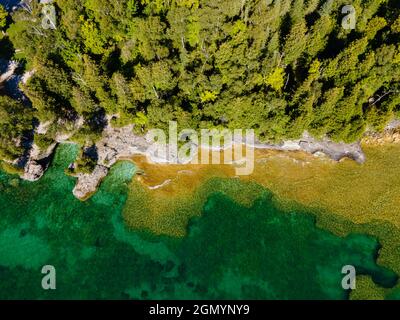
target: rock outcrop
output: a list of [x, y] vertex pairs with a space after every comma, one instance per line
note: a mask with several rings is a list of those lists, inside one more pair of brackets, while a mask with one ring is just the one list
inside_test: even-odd
[[[92, 174], [77, 174], [78, 180], [73, 192], [77, 198], [84, 199], [89, 195], [93, 193], [107, 174], [110, 167], [115, 164], [118, 160], [131, 158], [135, 155], [144, 155], [151, 161], [155, 163], [170, 163], [168, 158], [159, 156], [153, 152], [155, 144], [148, 136], [139, 136], [135, 134], [132, 125], [120, 128], [115, 128], [108, 126], [103, 133], [103, 138], [96, 145], [98, 164]], [[347, 144], [343, 143], [335, 143], [326, 139], [319, 141], [305, 133], [301, 140], [287, 141], [281, 144], [270, 144], [256, 143], [250, 146], [259, 149], [268, 149], [282, 151], [303, 151], [314, 154], [318, 154], [323, 153], [334, 160], [338, 161], [346, 157], [350, 158], [360, 163], [365, 162], [365, 156], [361, 148], [360, 143]], [[172, 156], [174, 163], [189, 163], [198, 153], [193, 153], [191, 158], [179, 159]], [[234, 141], [235, 144], [245, 142], [244, 141]], [[199, 146], [193, 145], [196, 151]]]
[[[19, 65], [18, 62], [14, 61], [9, 61], [1, 60], [0, 63], [0, 65], [5, 66], [6, 66], [6, 71], [5, 69], [4, 73], [0, 73], [0, 85], [3, 83], [7, 82], [9, 80], [13, 77]], [[2, 72], [1, 69], [2, 69], [0, 66], [0, 72]]]
[[75, 187], [73, 193], [78, 199], [85, 199], [89, 195], [95, 192], [100, 183], [107, 175], [110, 168], [119, 160], [125, 158], [129, 158], [136, 154], [146, 155], [149, 148], [149, 144], [145, 137], [135, 135], [133, 131], [133, 125], [132, 125], [121, 128], [113, 128], [109, 126], [106, 127], [103, 133], [103, 137], [96, 145], [98, 164], [91, 174], [84, 174], [80, 173], [76, 175], [78, 179]]
[[368, 133], [364, 139], [364, 143], [369, 144], [381, 145], [389, 143], [400, 143], [400, 120], [392, 120], [387, 126], [383, 132], [379, 133], [374, 132]]
[[[111, 166], [121, 159], [129, 159], [136, 155], [144, 155], [151, 161], [155, 163], [167, 163], [171, 162], [169, 158], [160, 156], [154, 152], [155, 142], [151, 140], [149, 136], [140, 136], [134, 133], [134, 129], [133, 125], [120, 128], [114, 128], [109, 125], [104, 129], [102, 138], [95, 145], [97, 164], [93, 172], [89, 174], [81, 173], [76, 173], [77, 181], [73, 194], [80, 199], [85, 199], [96, 191], [101, 182], [107, 175]], [[333, 142], [327, 139], [318, 140], [305, 133], [301, 139], [288, 141], [280, 144], [271, 144], [256, 142], [249, 146], [258, 149], [267, 149], [281, 151], [304, 151], [319, 156], [323, 154], [336, 161], [339, 161], [344, 158], [349, 158], [361, 163], [365, 162], [365, 155], [359, 142], [350, 144]], [[49, 147], [45, 152], [41, 152], [38, 147], [34, 145], [31, 150], [25, 167], [25, 171], [22, 177], [27, 180], [34, 181], [39, 179], [47, 168], [50, 157], [56, 145], [54, 144]], [[198, 153], [192, 153], [192, 158], [177, 159], [177, 156], [172, 156], [173, 163], [189, 163]], [[392, 123], [389, 125], [387, 130], [397, 130], [399, 123]], [[68, 140], [70, 135], [57, 139], [60, 142]], [[40, 131], [46, 131], [46, 123], [40, 127]], [[233, 141], [234, 144], [245, 143], [244, 139], [239, 141]], [[191, 145], [196, 150], [205, 146]]]
[[55, 144], [50, 145], [47, 150], [41, 151], [39, 147], [33, 144], [29, 152], [24, 168], [24, 172], [21, 178], [28, 181], [35, 181], [39, 180], [47, 169], [51, 161], [51, 158], [56, 147], [56, 142]]
[[314, 154], [319, 153], [323, 153], [333, 160], [338, 161], [342, 160], [344, 158], [349, 158], [359, 163], [364, 163], [366, 159], [365, 155], [363, 151], [359, 142], [350, 144], [342, 143], [337, 143], [324, 139], [320, 141], [317, 140], [307, 134], [299, 141], [299, 145], [302, 150], [309, 153]]
[[77, 179], [76, 185], [73, 191], [74, 196], [82, 200], [86, 198], [95, 192], [103, 179], [107, 176], [109, 169], [106, 167], [101, 165], [97, 165], [92, 173], [88, 174], [80, 173], [76, 175]]
[[366, 159], [363, 151], [359, 142], [350, 144], [342, 143], [337, 143], [327, 139], [318, 140], [314, 138], [307, 133], [304, 133], [303, 137], [298, 140], [290, 140], [280, 144], [268, 144], [256, 143], [253, 147], [260, 149], [267, 149], [281, 151], [303, 151], [312, 154], [324, 154], [335, 161], [339, 161], [344, 158], [349, 158], [354, 160], [359, 163], [364, 163]]

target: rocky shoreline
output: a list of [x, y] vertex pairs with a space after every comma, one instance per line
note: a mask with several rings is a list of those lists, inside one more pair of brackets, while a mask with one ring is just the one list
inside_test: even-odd
[[[78, 181], [72, 193], [78, 198], [83, 200], [96, 191], [100, 183], [107, 175], [110, 168], [119, 160], [131, 158], [136, 155], [145, 155], [152, 163], [170, 163], [167, 159], [157, 158], [150, 151], [153, 143], [145, 136], [139, 136], [134, 133], [132, 125], [120, 128], [114, 128], [109, 125], [104, 130], [102, 139], [96, 143], [97, 164], [91, 174], [81, 173], [74, 174]], [[360, 142], [350, 144], [333, 142], [328, 139], [317, 140], [305, 132], [301, 139], [286, 141], [280, 144], [269, 144], [257, 142], [251, 145], [247, 144], [250, 148], [280, 151], [303, 151], [315, 155], [323, 154], [336, 161], [340, 161], [344, 158], [349, 158], [361, 164], [366, 160]], [[33, 143], [29, 151], [22, 159], [17, 159], [13, 164], [23, 164], [24, 171], [20, 178], [30, 181], [35, 181], [40, 179], [47, 169], [58, 143], [68, 143], [72, 135], [59, 136], [56, 143], [49, 146], [46, 150], [42, 150]], [[366, 133], [366, 141], [386, 141], [384, 137], [394, 137], [394, 133], [400, 126], [400, 120], [393, 120], [382, 134]], [[10, 62], [5, 73], [0, 76], [3, 83], [15, 76], [15, 71], [19, 65]], [[40, 134], [46, 133], [46, 124], [42, 124], [35, 130]], [[179, 159], [180, 163], [189, 163], [198, 154], [194, 154], [192, 158]], [[33, 74], [28, 72], [19, 79], [24, 82]], [[81, 119], [79, 119], [76, 126], [82, 125]], [[192, 145], [197, 150], [203, 146]], [[243, 144], [244, 140], [232, 142]]]
[[[146, 136], [139, 136], [133, 133], [133, 126], [129, 126], [121, 128], [113, 128], [109, 126], [105, 130], [102, 138], [96, 145], [98, 157], [98, 161], [94, 171], [90, 174], [77, 174], [77, 183], [72, 193], [79, 199], [86, 199], [88, 195], [94, 193], [101, 182], [107, 176], [109, 168], [118, 161], [124, 159], [129, 159], [136, 155], [145, 155], [150, 162], [167, 164], [170, 163], [167, 159], [155, 157], [150, 151], [152, 146]], [[360, 143], [347, 144], [343, 143], [335, 143], [326, 139], [319, 141], [307, 134], [304, 134], [301, 140], [287, 141], [281, 144], [269, 144], [257, 143], [247, 146], [257, 149], [263, 149], [281, 151], [302, 151], [313, 154], [323, 153], [335, 161], [339, 161], [346, 157], [354, 160], [359, 163], [365, 162], [365, 156], [362, 150]], [[178, 163], [184, 164], [192, 161], [198, 154], [194, 153], [192, 157], [183, 159], [178, 159]], [[204, 147], [194, 145], [196, 150]], [[244, 143], [241, 141], [235, 143]]]
[[400, 143], [400, 120], [395, 120], [389, 123], [389, 124], [384, 131], [385, 132], [380, 133], [372, 132], [367, 134], [365, 138], [363, 140], [364, 143], [369, 144], [381, 145], [389, 143]]
[[14, 76], [16, 71], [19, 66], [18, 62], [14, 61], [8, 61], [1, 59], [0, 60], [0, 86], [1, 86], [7, 82]]
[[[152, 144], [146, 136], [138, 136], [133, 131], [133, 125], [120, 128], [115, 128], [108, 126], [104, 131], [102, 139], [96, 143], [97, 158], [98, 156], [97, 164], [91, 174], [83, 173], [74, 174], [78, 181], [72, 193], [78, 198], [82, 200], [87, 199], [89, 195], [93, 194], [97, 189], [102, 180], [107, 176], [109, 170], [117, 161], [131, 158], [136, 155], [142, 155], [147, 157], [150, 162], [157, 163], [168, 163], [167, 159], [154, 157], [154, 154], [150, 152]], [[300, 140], [287, 141], [281, 144], [271, 144], [255, 143], [249, 146], [258, 149], [282, 151], [303, 151], [312, 154], [318, 154], [322, 153], [335, 161], [339, 161], [344, 158], [349, 158], [359, 163], [365, 162], [365, 156], [363, 151], [359, 142], [350, 144], [338, 143], [325, 139], [319, 141], [305, 133]], [[37, 146], [33, 145], [24, 169], [24, 174], [20, 177], [26, 180], [33, 181], [40, 179], [48, 167], [50, 157], [56, 148], [56, 144], [52, 144], [45, 152], [40, 152]], [[181, 159], [180, 163], [189, 163], [193, 158]], [[59, 139], [58, 143], [64, 143], [68, 142], [69, 137], [63, 137], [66, 139]]]

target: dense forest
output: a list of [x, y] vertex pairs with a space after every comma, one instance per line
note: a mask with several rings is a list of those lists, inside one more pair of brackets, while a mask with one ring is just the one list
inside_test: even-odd
[[[22, 88], [30, 103], [26, 105], [6, 97], [0, 97], [0, 157], [12, 159], [22, 152], [21, 137], [40, 123], [49, 126], [45, 134], [35, 133], [35, 143], [43, 148], [52, 143], [57, 135], [76, 131], [71, 139], [87, 146], [99, 139], [110, 115], [113, 127], [134, 124], [138, 134], [150, 128], [165, 128], [171, 120], [176, 120], [181, 128], [253, 128], [261, 140], [276, 141], [300, 137], [305, 130], [317, 137], [327, 136], [336, 141], [356, 141], [367, 129], [382, 130], [388, 121], [400, 114], [400, 4], [398, 0], [127, 0], [56, 0], [56, 29], [42, 27], [42, 5], [33, 0], [8, 16], [0, 8], [0, 27], [3, 31], [1, 46], [13, 46], [14, 58], [21, 62], [25, 70], [34, 70], [34, 74]], [[351, 30], [342, 27], [342, 7], [351, 4], [356, 10], [356, 28]], [[78, 118], [82, 125], [76, 130]]]

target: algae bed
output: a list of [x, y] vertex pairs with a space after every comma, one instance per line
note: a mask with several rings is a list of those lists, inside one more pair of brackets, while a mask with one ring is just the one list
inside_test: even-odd
[[[181, 237], [154, 234], [146, 230], [130, 229], [124, 221], [123, 214], [135, 168], [131, 162], [121, 162], [116, 165], [93, 197], [84, 203], [75, 199], [71, 192], [76, 181], [63, 172], [75, 158], [78, 149], [73, 145], [61, 145], [57, 151], [51, 167], [40, 181], [32, 183], [2, 172], [0, 178], [0, 299], [245, 299], [348, 299], [350, 294], [341, 287], [343, 265], [354, 265], [362, 276], [360, 289], [367, 295], [378, 291], [396, 297], [389, 289], [396, 285], [398, 278], [394, 271], [376, 262], [381, 244], [365, 230], [350, 232], [345, 236], [339, 236], [316, 225], [316, 213], [300, 205], [282, 206], [272, 192], [260, 186], [256, 200], [246, 207], [222, 192], [227, 185], [235, 185], [238, 191], [245, 183], [237, 179], [212, 178], [200, 188], [210, 191], [200, 207], [201, 215], [190, 219], [185, 236]], [[45, 265], [54, 265], [57, 276], [57, 289], [46, 291], [41, 288], [41, 268]]]

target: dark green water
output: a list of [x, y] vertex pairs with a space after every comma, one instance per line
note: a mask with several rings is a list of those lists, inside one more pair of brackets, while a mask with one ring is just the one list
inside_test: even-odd
[[[394, 273], [377, 265], [375, 261], [379, 245], [374, 238], [363, 235], [352, 235], [342, 239], [316, 227], [313, 216], [304, 212], [280, 212], [268, 191], [250, 208], [241, 207], [218, 192], [210, 196], [203, 209], [203, 216], [191, 221], [187, 237], [180, 239], [153, 236], [144, 233], [126, 230], [121, 215], [126, 199], [128, 183], [136, 171], [132, 164], [124, 162], [116, 165], [96, 195], [88, 201], [83, 203], [75, 199], [72, 194], [74, 179], [66, 176], [63, 171], [75, 157], [77, 150], [74, 145], [63, 145], [58, 149], [52, 167], [40, 181], [33, 184], [0, 172], [0, 299], [7, 299], [107, 299], [129, 298], [140, 299], [226, 298], [263, 299], [345, 299], [349, 294], [341, 289], [341, 267], [350, 264], [373, 278], [379, 285], [389, 287], [395, 284], [397, 277]], [[57, 290], [47, 292], [41, 288], [41, 267], [48, 264], [54, 265], [57, 271]]]

